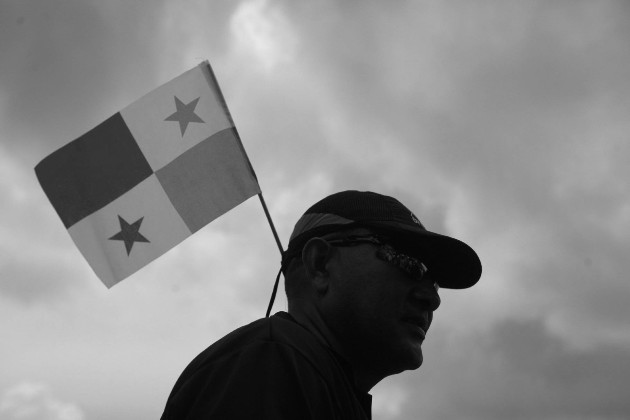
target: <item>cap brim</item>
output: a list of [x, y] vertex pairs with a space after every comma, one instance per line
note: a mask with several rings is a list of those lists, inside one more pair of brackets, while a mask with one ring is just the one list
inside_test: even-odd
[[477, 283], [481, 277], [482, 267], [481, 262], [476, 252], [467, 244], [457, 239], [404, 224], [393, 222], [373, 222], [369, 224], [377, 229], [385, 231], [390, 234], [395, 234], [405, 241], [408, 248], [414, 251], [428, 268], [430, 274], [434, 274], [440, 288], [462, 289], [470, 287]]

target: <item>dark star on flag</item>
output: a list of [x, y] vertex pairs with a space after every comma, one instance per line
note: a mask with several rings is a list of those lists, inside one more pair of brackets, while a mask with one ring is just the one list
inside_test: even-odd
[[179, 122], [180, 129], [182, 138], [184, 134], [187, 127], [190, 122], [205, 123], [194, 111], [200, 98], [200, 96], [187, 104], [184, 104], [176, 95], [175, 97], [176, 111], [165, 119], [165, 121], [175, 121]]
[[118, 215], [121, 231], [108, 239], [111, 240], [117, 240], [124, 241], [127, 253], [129, 255], [134, 243], [137, 242], [145, 242], [149, 243], [150, 241], [146, 239], [143, 235], [139, 233], [139, 230], [143, 220], [143, 216], [132, 224], [130, 224], [126, 221], [119, 215]]

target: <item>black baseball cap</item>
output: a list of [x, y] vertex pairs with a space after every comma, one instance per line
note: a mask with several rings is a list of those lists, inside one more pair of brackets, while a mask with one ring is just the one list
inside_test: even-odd
[[434, 273], [437, 282], [442, 288], [461, 289], [470, 287], [477, 283], [481, 276], [482, 268], [479, 257], [471, 247], [460, 240], [444, 235], [428, 231], [411, 211], [395, 198], [373, 192], [351, 191], [332, 194], [311, 206], [298, 221], [290, 238], [289, 245], [283, 256], [283, 266], [300, 253], [305, 243], [311, 238], [355, 228], [366, 228], [404, 242], [406, 251], [419, 258], [428, 268], [430, 273]]

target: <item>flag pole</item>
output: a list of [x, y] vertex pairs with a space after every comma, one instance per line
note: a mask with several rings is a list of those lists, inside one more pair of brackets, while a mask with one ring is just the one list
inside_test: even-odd
[[[228, 109], [227, 105], [217, 81], [212, 68], [207, 60], [206, 60], [199, 65], [205, 68], [209, 77], [209, 84], [214, 87], [218, 95], [218, 97], [223, 106], [223, 108], [236, 134], [240, 148], [254, 177], [258, 181], [254, 170], [242, 144], [239, 134], [236, 130], [234, 122]], [[267, 207], [261, 191], [258, 195], [267, 219], [275, 239], [277, 245], [282, 257], [284, 254], [284, 250], [281, 243]]]
[[[278, 235], [265, 202], [262, 192], [258, 194], [259, 198], [266, 216], [273, 234], [277, 245], [280, 251], [281, 257], [284, 255], [284, 251]], [[282, 262], [281, 267], [279, 271], [275, 280], [274, 285], [271, 296], [265, 316], [267, 319], [270, 315], [277, 292], [278, 287], [279, 283], [279, 279], [282, 272]]]
[[277, 245], [280, 252], [281, 256], [284, 254], [284, 250], [276, 230], [267, 207], [261, 191], [258, 195], [258, 196], [262, 205], [263, 209], [269, 224], [275, 239]]

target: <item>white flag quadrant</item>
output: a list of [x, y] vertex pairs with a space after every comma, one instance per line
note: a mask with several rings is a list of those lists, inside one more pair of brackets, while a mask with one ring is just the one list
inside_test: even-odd
[[120, 111], [120, 113], [141, 150], [154, 171], [159, 170], [185, 151], [219, 131], [233, 126], [232, 122], [220, 92], [214, 88], [217, 84], [208, 82], [213, 80], [213, 76], [208, 65], [201, 65], [188, 71], [162, 87], [151, 92], [132, 104]]
[[114, 201], [69, 228], [70, 235], [96, 274], [106, 286], [110, 287], [132, 274], [187, 238], [192, 234], [171, 203], [154, 174]]

